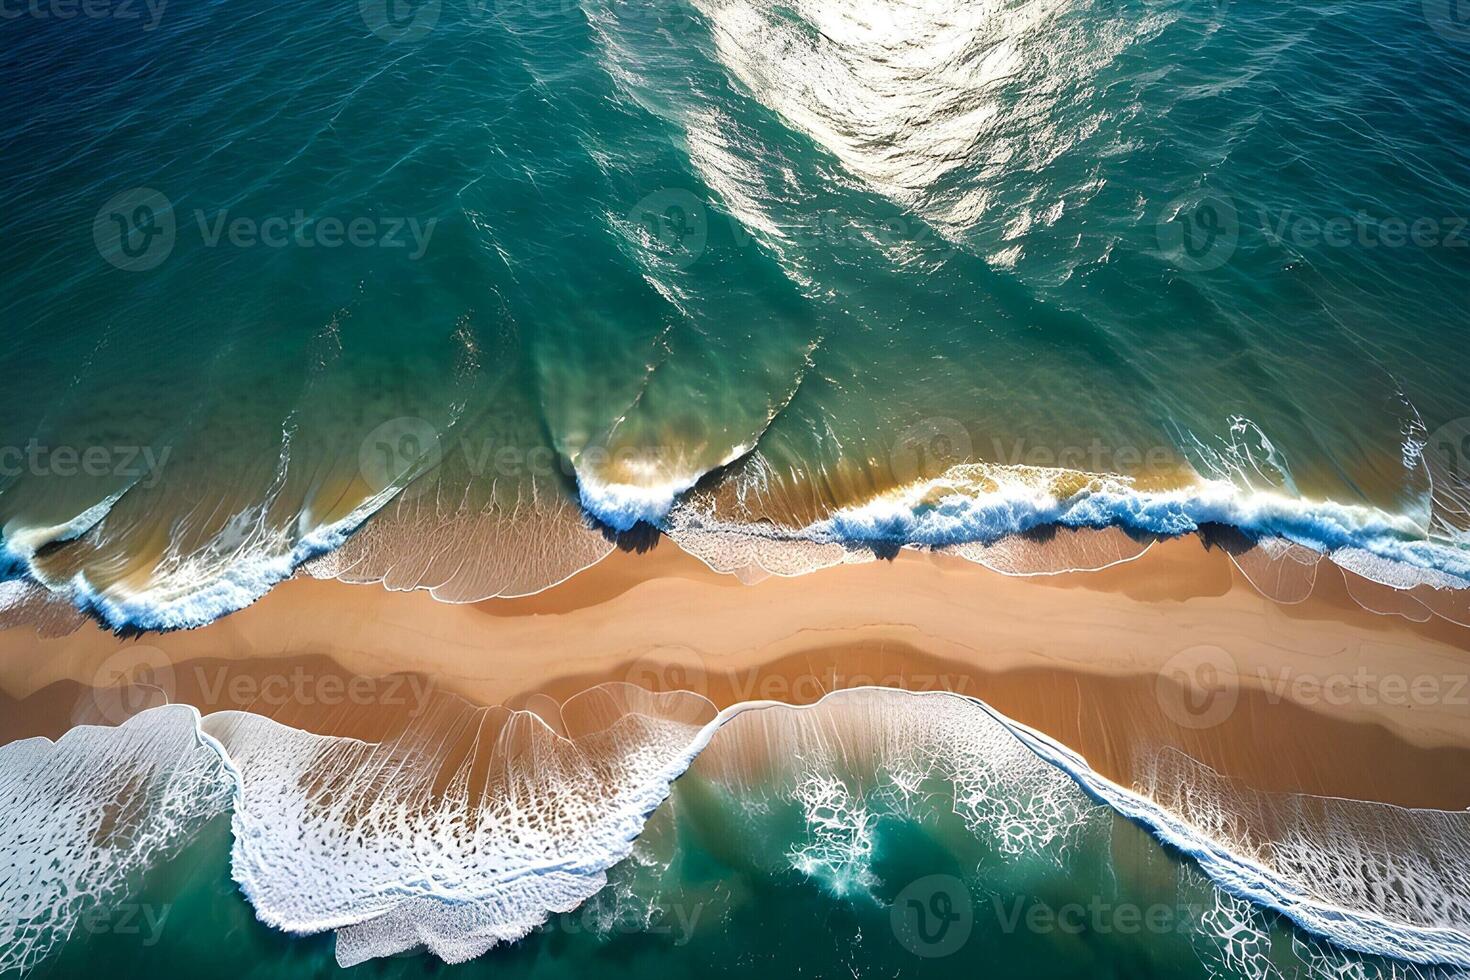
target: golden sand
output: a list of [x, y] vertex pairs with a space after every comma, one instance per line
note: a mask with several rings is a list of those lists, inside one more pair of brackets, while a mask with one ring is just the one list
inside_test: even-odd
[[1168, 745], [1253, 787], [1456, 809], [1470, 803], [1470, 630], [1438, 619], [1424, 624], [1365, 611], [1351, 599], [1337, 570], [1327, 565], [1309, 599], [1287, 606], [1258, 595], [1225, 554], [1188, 538], [1158, 544], [1136, 561], [1098, 572], [1024, 578], [1004, 576], [961, 559], [917, 553], [748, 586], [714, 572], [665, 541], [646, 554], [619, 553], [557, 587], [527, 598], [452, 605], [427, 596], [297, 577], [252, 606], [198, 630], [124, 640], [90, 626], [68, 636], [43, 639], [21, 628], [0, 632], [0, 739], [56, 734], [75, 722], [115, 720], [119, 699], [91, 690], [150, 671], [162, 697], [212, 710], [249, 709], [309, 730], [371, 738], [385, 735], [433, 691], [451, 692], [477, 703], [531, 709], [556, 726], [561, 702], [608, 681], [700, 692], [718, 707], [755, 698], [807, 703], [834, 689], [876, 685], [972, 695], [1082, 753], [1099, 773], [1131, 785], [1138, 765]]

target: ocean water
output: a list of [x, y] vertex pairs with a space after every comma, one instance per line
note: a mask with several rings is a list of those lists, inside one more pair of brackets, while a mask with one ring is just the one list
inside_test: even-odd
[[[297, 571], [463, 600], [537, 592], [652, 532], [747, 580], [930, 547], [1017, 573], [1122, 561], [1158, 537], [1195, 532], [1226, 543], [1254, 582], [1327, 559], [1404, 596], [1399, 611], [1470, 621], [1470, 384], [1460, 363], [1470, 240], [1470, 34], [1456, 5], [1438, 0], [302, 0], [34, 1], [0, 19], [0, 315], [8, 329], [0, 353], [0, 619], [66, 629], [88, 615], [117, 630], [199, 627], [248, 604]], [[192, 972], [245, 976], [470, 974], [975, 975], [1234, 977], [1448, 977], [1470, 967], [1470, 815], [1251, 793], [1181, 762], [1161, 764], [1147, 796], [1107, 783], [1070, 752], [968, 700], [864, 691], [803, 711], [614, 690], [588, 694], [600, 724], [566, 740], [525, 714], [443, 707], [402, 738], [373, 744], [290, 729], [251, 715], [158, 708], [122, 725], [0, 747], [0, 972], [42, 976]], [[1072, 546], [1071, 528], [1121, 528], [1106, 547]]]
[[116, 0], [76, 13], [42, 3], [7, 21], [0, 104], [3, 292], [0, 511], [9, 575], [118, 626], [195, 626], [248, 603], [309, 558], [318, 573], [465, 599], [537, 591], [608, 553], [611, 535], [644, 522], [752, 570], [803, 570], [829, 561], [811, 550], [980, 545], [1058, 523], [1171, 535], [1218, 523], [1329, 555], [1388, 585], [1464, 586], [1469, 388], [1459, 362], [1470, 206], [1466, 29], [1440, 0], [1267, 3], [1260, 0], [802, 0], [394, 0], [129, 4]]
[[[1101, 779], [1065, 749], [964, 697], [858, 689], [803, 709], [755, 702], [701, 722], [685, 700], [628, 692], [606, 725], [565, 739], [530, 716], [477, 711], [425, 720], [430, 736], [372, 744], [299, 732], [255, 716], [226, 712], [203, 719], [185, 706], [152, 708], [117, 728], [75, 728], [55, 744], [36, 739], [0, 748], [0, 850], [13, 867], [0, 881], [0, 974], [73, 977], [102, 967], [128, 975], [208, 968], [235, 975], [516, 971], [577, 974], [598, 964], [631, 976], [658, 970], [878, 975], [969, 974], [985, 963], [1061, 976], [1456, 977], [1470, 962], [1465, 863], [1470, 815], [1229, 789], [1197, 765], [1159, 774], [1191, 789], [1168, 809]], [[1261, 848], [1241, 829], [1262, 818], [1275, 840]], [[466, 732], [484, 733], [505, 719], [496, 736], [467, 752]]]
[[257, 922], [227, 873], [228, 829], [224, 820], [213, 821], [173, 862], [154, 869], [132, 899], [89, 922], [89, 929], [29, 975], [34, 977], [215, 975], [223, 978], [325, 976], [420, 977], [645, 976], [974, 976], [978, 969], [1002, 976], [1207, 978], [1281, 976], [1438, 977], [1449, 973], [1342, 953], [1214, 891], [1124, 823], [1094, 834], [1098, 840], [1064, 867], [1043, 857], [1019, 859], [997, 854], [972, 837], [964, 841], [939, 813], [918, 820], [887, 818], [878, 824], [870, 890], [847, 894], [789, 867], [787, 851], [806, 836], [798, 813], [745, 815], [729, 802], [700, 799], [702, 787], [689, 787], [658, 814], [644, 858], [615, 868], [608, 890], [578, 911], [554, 916], [519, 944], [454, 967], [414, 954], [341, 970], [328, 939], [286, 937]]

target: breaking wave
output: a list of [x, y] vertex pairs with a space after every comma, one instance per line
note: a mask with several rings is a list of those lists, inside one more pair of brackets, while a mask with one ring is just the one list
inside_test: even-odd
[[608, 684], [538, 713], [441, 702], [400, 735], [378, 743], [306, 733], [248, 713], [224, 712], [203, 718], [180, 705], [150, 709], [116, 729], [79, 727], [54, 744], [36, 738], [0, 748], [0, 854], [19, 872], [0, 883], [17, 924], [0, 968], [28, 969], [69, 935], [82, 906], [117, 901], [144, 868], [215, 813], [232, 810], [234, 877], [262, 921], [296, 934], [336, 931], [338, 960], [343, 966], [422, 947], [448, 962], [464, 961], [527, 935], [554, 913], [573, 910], [603, 889], [679, 776], [690, 768], [748, 798], [785, 785], [805, 815], [809, 834], [788, 856], [793, 867], [844, 894], [867, 888], [872, 822], [865, 792], [919, 807], [935, 782], [971, 833], [992, 841], [1002, 854], [1065, 852], [1102, 813], [1122, 815], [1186, 854], [1219, 890], [1219, 908], [1272, 910], [1339, 948], [1424, 965], [1470, 966], [1470, 814], [1237, 790], [1196, 764], [1165, 761], [1133, 790], [1111, 783], [1063, 746], [968, 697], [870, 688], [838, 692], [809, 707], [752, 701], [716, 713], [703, 698]]
[[[1090, 570], [1136, 557], [1154, 540], [1193, 534], [1231, 543], [1232, 556], [1250, 581], [1271, 598], [1296, 602], [1309, 590], [1314, 563], [1328, 559], [1360, 581], [1358, 600], [1369, 608], [1421, 618], [1431, 613], [1461, 623], [1470, 622], [1470, 550], [1462, 531], [1426, 532], [1419, 520], [1368, 506], [1302, 498], [1276, 490], [1244, 489], [1229, 480], [1201, 479], [1177, 488], [1142, 488], [1130, 477], [1047, 468], [964, 463], [800, 525], [721, 513], [710, 492], [691, 480], [655, 489], [580, 480], [581, 511], [554, 497], [508, 509], [466, 515], [429, 499], [380, 494], [340, 521], [207, 568], [187, 564], [146, 588], [96, 587], [82, 573], [58, 582], [34, 571], [30, 554], [10, 552], [11, 579], [44, 586], [44, 591], [13, 589], [6, 595], [6, 622], [52, 618], [59, 598], [117, 630], [195, 628], [248, 605], [302, 567], [313, 576], [429, 590], [439, 599], [458, 602], [538, 592], [603, 559], [614, 547], [612, 534], [649, 524], [714, 569], [752, 581], [769, 574], [796, 575], [852, 561], [869, 561], [900, 548], [944, 551], [1014, 575]], [[1121, 535], [1082, 549], [1048, 548], [1048, 539], [1067, 531], [1114, 531]]]

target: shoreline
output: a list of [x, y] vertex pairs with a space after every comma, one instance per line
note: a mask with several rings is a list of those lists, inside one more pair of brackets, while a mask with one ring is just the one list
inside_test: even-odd
[[[844, 562], [858, 552], [890, 561], [896, 551], [938, 549], [985, 563], [992, 552], [1009, 573], [1034, 574], [1104, 567], [1068, 550], [1080, 539], [1132, 539], [1116, 560], [1125, 561], [1158, 543], [1198, 536], [1235, 551], [1296, 553], [1285, 562], [1262, 559], [1261, 573], [1288, 603], [1316, 576], [1316, 565], [1337, 564], [1369, 596], [1362, 601], [1417, 618], [1432, 616], [1470, 626], [1470, 552], [1421, 528], [1414, 518], [1365, 501], [1346, 502], [1241, 488], [1185, 470], [1164, 478], [973, 461], [892, 486], [877, 487], [804, 517], [790, 499], [779, 507], [767, 500], [730, 518], [736, 487], [711, 475], [658, 487], [603, 483], [604, 504], [579, 476], [579, 499], [559, 499], [541, 515], [570, 548], [554, 558], [538, 539], [518, 540], [513, 523], [479, 525], [472, 517], [422, 512], [396, 489], [332, 493], [333, 504], [287, 539], [281, 549], [194, 571], [183, 581], [159, 574], [158, 562], [171, 550], [154, 535], [155, 552], [90, 554], [73, 531], [77, 520], [104, 521], [116, 500], [65, 524], [19, 530], [21, 543], [5, 542], [14, 593], [0, 601], [0, 628], [38, 614], [74, 624], [92, 618], [125, 633], [201, 628], [252, 605], [295, 576], [318, 574], [429, 591], [444, 601], [476, 603], [488, 598], [532, 596], [559, 587], [620, 550], [668, 537], [716, 571], [754, 580], [773, 574], [803, 574]], [[416, 551], [426, 533], [440, 538], [433, 558], [421, 560]], [[405, 565], [383, 555], [385, 541], [390, 552], [410, 556]]]
[[1012, 578], [955, 557], [917, 553], [744, 585], [664, 541], [642, 555], [619, 551], [560, 585], [527, 597], [447, 605], [425, 594], [296, 577], [248, 608], [199, 630], [122, 639], [91, 625], [67, 636], [44, 638], [20, 628], [0, 632], [0, 739], [48, 735], [137, 706], [91, 690], [146, 669], [161, 674], [167, 698], [212, 711], [249, 709], [317, 733], [385, 737], [432, 692], [537, 712], [560, 732], [575, 722], [560, 715], [567, 699], [603, 683], [624, 681], [657, 691], [691, 690], [708, 698], [713, 711], [752, 699], [810, 703], [829, 690], [865, 686], [954, 691], [982, 701], [1084, 756], [1095, 771], [1123, 786], [1134, 785], [1156, 752], [1168, 746], [1253, 788], [1452, 810], [1470, 807], [1470, 789], [1445, 774], [1470, 771], [1470, 630], [1439, 619], [1421, 623], [1363, 610], [1332, 567], [1304, 601], [1286, 606], [1259, 595], [1224, 553], [1191, 537], [1159, 542], [1137, 559], [1096, 572]]

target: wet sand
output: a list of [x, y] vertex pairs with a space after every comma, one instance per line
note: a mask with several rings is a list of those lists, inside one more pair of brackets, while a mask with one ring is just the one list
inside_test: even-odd
[[[212, 711], [249, 709], [308, 731], [385, 738], [442, 693], [536, 712], [559, 731], [575, 727], [558, 706], [580, 692], [611, 681], [703, 694], [716, 707], [758, 698], [806, 704], [833, 689], [877, 685], [968, 694], [1076, 749], [1100, 773], [1129, 786], [1166, 745], [1253, 787], [1457, 810], [1470, 804], [1470, 630], [1439, 619], [1422, 623], [1365, 611], [1354, 601], [1337, 569], [1325, 565], [1310, 598], [1286, 605], [1260, 596], [1224, 553], [1192, 537], [1158, 544], [1140, 559], [1100, 572], [1010, 578], [961, 559], [916, 553], [748, 585], [715, 573], [666, 541], [643, 555], [620, 552], [559, 586], [530, 597], [451, 606], [427, 595], [297, 577], [251, 607], [199, 630], [123, 640], [92, 626], [52, 639], [18, 628], [0, 633], [0, 739], [59, 734], [75, 722], [106, 722], [162, 697]], [[110, 687], [127, 676], [147, 681], [121, 695]]]

